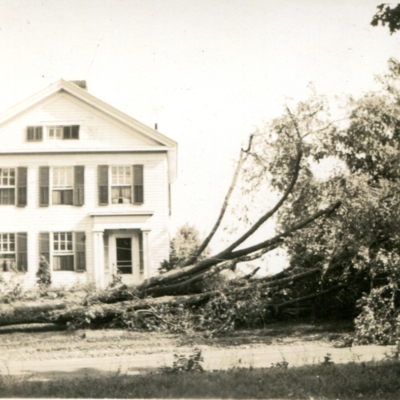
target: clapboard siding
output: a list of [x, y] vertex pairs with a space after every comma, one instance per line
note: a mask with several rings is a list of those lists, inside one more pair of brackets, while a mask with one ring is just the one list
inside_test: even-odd
[[[151, 258], [150, 275], [156, 274], [160, 263], [163, 259], [168, 258], [168, 225], [169, 221], [168, 192], [167, 157], [165, 153], [145, 154], [111, 154], [103, 155], [97, 154], [65, 155], [27, 155], [22, 156], [0, 155], [0, 168], [24, 166], [28, 167], [28, 203], [26, 207], [19, 207], [7, 205], [0, 205], [0, 211], [1, 219], [0, 232], [28, 232], [28, 271], [25, 275], [24, 284], [29, 286], [35, 282], [39, 258], [38, 241], [40, 232], [77, 231], [82, 231], [86, 233], [86, 257], [87, 269], [85, 273], [58, 271], [53, 272], [52, 278], [55, 285], [66, 285], [78, 282], [89, 282], [94, 275], [93, 254], [93, 239], [92, 235], [93, 221], [89, 214], [96, 212], [114, 212], [139, 210], [152, 211], [150, 239], [151, 248], [150, 253]], [[97, 166], [104, 165], [127, 165], [142, 164], [144, 168], [144, 204], [140, 205], [126, 204], [111, 204], [107, 206], [98, 206]], [[83, 165], [85, 169], [85, 201], [83, 207], [78, 207], [67, 205], [57, 205], [46, 207], [39, 207], [39, 187], [38, 183], [40, 166], [69, 166]]]

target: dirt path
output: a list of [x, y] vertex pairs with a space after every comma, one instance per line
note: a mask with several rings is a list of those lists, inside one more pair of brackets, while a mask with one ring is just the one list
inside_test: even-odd
[[[334, 348], [327, 346], [315, 345], [311, 344], [300, 346], [265, 346], [254, 348], [248, 348], [212, 349], [201, 346], [204, 359], [203, 367], [207, 370], [224, 370], [235, 367], [252, 367], [256, 368], [269, 367], [274, 364], [284, 361], [288, 362], [290, 366], [298, 366], [306, 364], [321, 363], [328, 353], [331, 360], [336, 363], [358, 362], [384, 359], [386, 353], [390, 353], [392, 347], [372, 346], [360, 346], [349, 348]], [[29, 379], [42, 380], [61, 378], [77, 378], [85, 376], [96, 376], [114, 374], [134, 374], [152, 372], [165, 365], [172, 366], [173, 360], [173, 353], [162, 353], [158, 354], [142, 354], [127, 356], [118, 356], [95, 358], [83, 358], [56, 360], [9, 361], [3, 362], [0, 368], [1, 375], [26, 375]]]

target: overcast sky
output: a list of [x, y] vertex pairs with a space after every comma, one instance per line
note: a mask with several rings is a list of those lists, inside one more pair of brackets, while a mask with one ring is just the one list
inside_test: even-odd
[[61, 78], [86, 80], [91, 93], [151, 127], [157, 122], [159, 131], [179, 142], [178, 178], [173, 189], [173, 227], [189, 221], [205, 234], [214, 222], [226, 191], [241, 144], [254, 129], [280, 113], [288, 97], [296, 100], [306, 98], [308, 82], [313, 82], [319, 92], [330, 96], [348, 94], [358, 95], [374, 87], [373, 76], [385, 70], [388, 57], [400, 57], [400, 34], [390, 36], [387, 28], [369, 26], [379, 1], [358, 0], [0, 0], [0, 112]]

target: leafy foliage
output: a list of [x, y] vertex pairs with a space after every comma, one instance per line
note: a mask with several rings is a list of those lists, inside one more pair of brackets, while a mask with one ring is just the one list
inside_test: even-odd
[[38, 270], [36, 274], [37, 278], [37, 282], [41, 291], [46, 291], [51, 284], [51, 271], [50, 266], [47, 260], [44, 256], [42, 256], [40, 261]]
[[164, 366], [159, 369], [161, 373], [168, 374], [177, 374], [199, 372], [203, 372], [204, 370], [201, 364], [204, 360], [202, 354], [201, 349], [197, 348], [193, 348], [193, 353], [187, 356], [182, 354], [174, 353], [174, 361], [172, 367]]
[[378, 6], [377, 5], [378, 10], [374, 16], [371, 22], [371, 26], [378, 26], [380, 22], [383, 26], [388, 25], [391, 34], [392, 34], [400, 29], [400, 6], [399, 4], [392, 8], [389, 3], [384, 3]]
[[[161, 263], [159, 270], [161, 273], [169, 271], [173, 269], [183, 267], [186, 261], [194, 255], [201, 244], [198, 230], [193, 226], [187, 223], [180, 227], [180, 228], [170, 243], [170, 256], [169, 261], [165, 260]], [[207, 249], [197, 258], [200, 260], [205, 259], [210, 253], [209, 249]]]

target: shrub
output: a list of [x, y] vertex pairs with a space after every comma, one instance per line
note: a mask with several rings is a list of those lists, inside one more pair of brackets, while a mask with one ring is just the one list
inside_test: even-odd
[[40, 290], [44, 292], [47, 291], [48, 288], [51, 284], [51, 271], [50, 266], [47, 260], [44, 256], [41, 256], [41, 257], [38, 270], [36, 274], [37, 278], [37, 282]]

